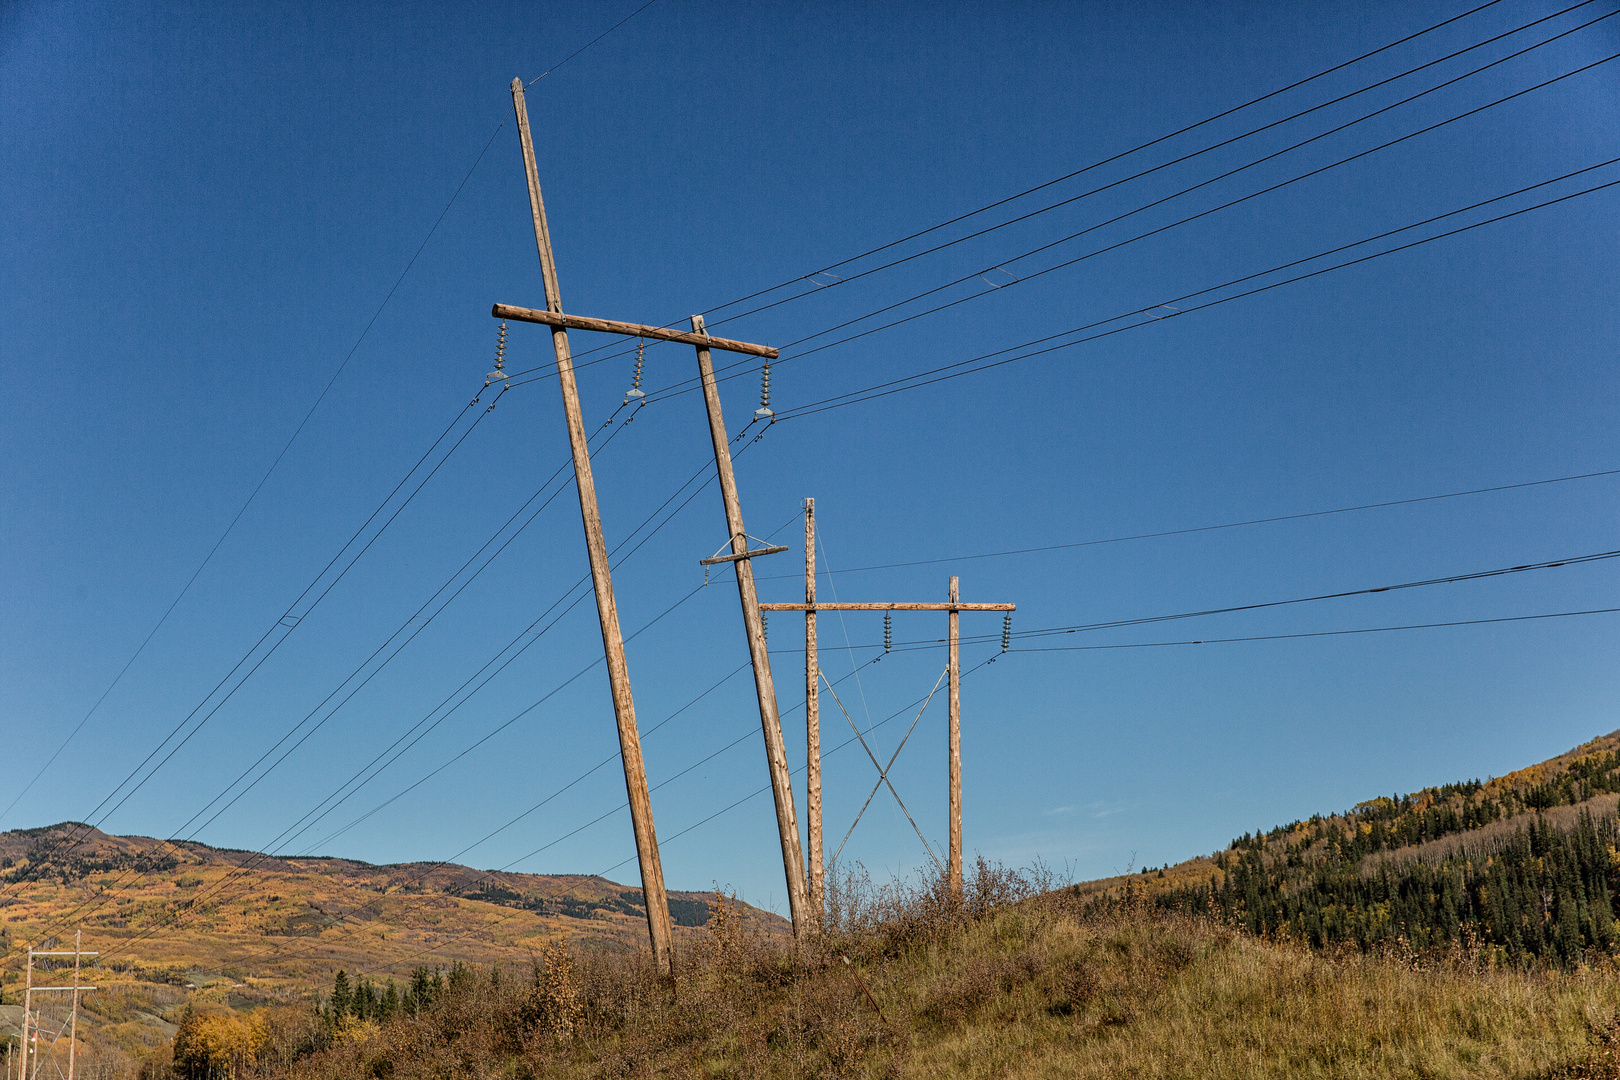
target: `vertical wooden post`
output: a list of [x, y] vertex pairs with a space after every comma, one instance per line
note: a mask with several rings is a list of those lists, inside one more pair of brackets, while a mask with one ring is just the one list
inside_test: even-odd
[[26, 965], [24, 1008], [21, 1029], [21, 1051], [22, 1057], [19, 1075], [19, 1080], [30, 1080], [32, 1073], [30, 1062], [29, 1028], [31, 1013], [32, 974], [33, 950], [29, 948]]
[[77, 1053], [76, 1042], [76, 1029], [79, 995], [82, 934], [82, 930], [76, 930], [75, 941], [75, 959], [74, 980], [72, 993], [73, 998], [71, 1011], [69, 1061], [67, 1080], [74, 1080]]
[[[810, 912], [804, 863], [787, 760], [757, 593], [749, 557], [733, 562], [754, 674], [784, 863], [790, 911], [796, 939], [802, 943], [815, 930], [815, 920]], [[699, 344], [696, 349], [727, 526], [734, 555], [746, 552], [748, 548], [726, 430], [709, 347]], [[691, 322], [694, 333], [706, 333], [702, 315], [693, 315]]]
[[[672, 929], [625, 655], [582, 414], [566, 329], [553, 326], [552, 336], [587, 545], [587, 550], [606, 657], [606, 663], [616, 719], [654, 959], [661, 974], [669, 975], [672, 961]], [[548, 310], [561, 314], [562, 306], [521, 79], [514, 78], [511, 85], [529, 191], [531, 209]]]
[[811, 907], [819, 926], [825, 917], [821, 759], [819, 723], [819, 672], [817, 642], [815, 500], [807, 497], [804, 504], [805, 526], [805, 653], [807, 748], [807, 765], [806, 769], [809, 891]]
[[[959, 611], [953, 606], [948, 613], [948, 681], [949, 830], [948, 887], [953, 897], [961, 898], [963, 891], [961, 800], [961, 771], [959, 670]], [[959, 604], [959, 578], [950, 576], [948, 601], [953, 605]]]

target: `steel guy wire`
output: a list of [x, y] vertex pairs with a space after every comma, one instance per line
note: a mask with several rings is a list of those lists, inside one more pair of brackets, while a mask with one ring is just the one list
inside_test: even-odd
[[526, 88], [532, 86], [548, 76], [611, 34], [643, 12], [658, 0], [647, 0], [643, 4], [593, 39], [574, 51], [540, 75], [524, 84]]
[[[671, 835], [661, 842], [661, 847], [689, 833], [748, 801], [772, 790], [767, 784], [694, 824]], [[873, 724], [873, 728], [880, 727], [899, 717], [924, 700], [920, 697], [908, 705], [885, 718]], [[961, 673], [959, 679], [965, 679], [993, 662], [1000, 654], [998, 653]], [[823, 753], [824, 759], [854, 744], [857, 740], [850, 738]], [[598, 873], [603, 876], [632, 861], [632, 856]], [[805, 771], [802, 766], [792, 772], [796, 774]]]

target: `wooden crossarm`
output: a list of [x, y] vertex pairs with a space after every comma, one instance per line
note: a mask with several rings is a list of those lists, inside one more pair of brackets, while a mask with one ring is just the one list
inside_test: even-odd
[[992, 603], [952, 603], [948, 602], [930, 603], [884, 602], [832, 602], [828, 603], [762, 603], [759, 608], [763, 611], [955, 611], [993, 611], [1010, 612], [1016, 610], [1016, 605]]
[[492, 317], [561, 327], [677, 342], [772, 359], [778, 358], [780, 351], [772, 347], [649, 325], [571, 315], [499, 304], [492, 307]]

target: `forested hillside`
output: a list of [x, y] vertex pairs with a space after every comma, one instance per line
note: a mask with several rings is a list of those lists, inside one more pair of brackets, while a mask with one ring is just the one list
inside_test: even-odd
[[1620, 881], [1620, 828], [1615, 817], [1620, 788], [1620, 737], [1611, 733], [1556, 759], [1487, 782], [1471, 781], [1369, 800], [1344, 813], [1312, 818], [1234, 840], [1227, 850], [1206, 860], [1106, 884], [1104, 893], [1139, 889], [1164, 908], [1216, 914], [1257, 934], [1291, 936], [1316, 946], [1397, 944], [1415, 950], [1461, 946], [1492, 951], [1503, 962], [1541, 962], [1569, 968], [1594, 954], [1612, 953], [1620, 943], [1613, 918]]

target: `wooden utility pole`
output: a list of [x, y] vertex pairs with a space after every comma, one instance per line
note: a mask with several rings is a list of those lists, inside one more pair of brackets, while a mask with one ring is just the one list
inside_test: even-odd
[[[814, 595], [814, 562], [807, 562], [806, 603], [768, 603], [759, 605], [762, 611], [803, 611], [806, 617], [806, 668], [808, 743], [807, 777], [813, 777], [815, 798], [809, 824], [813, 876], [820, 877], [821, 822], [818, 712], [815, 705], [820, 679], [815, 639], [815, 616], [820, 611], [943, 611], [948, 614], [948, 772], [950, 829], [947, 868], [947, 884], [953, 895], [961, 897], [963, 885], [961, 795], [959, 616], [961, 612], [999, 611], [1009, 613], [1017, 609], [1013, 603], [961, 603], [958, 577], [950, 577], [947, 603], [913, 602], [817, 602]], [[810, 523], [814, 500], [807, 500], [807, 547], [814, 543]]]
[[[81, 950], [81, 932], [76, 932], [75, 949], [71, 951], [38, 951], [31, 949], [27, 952], [25, 995], [22, 1029], [22, 1065], [18, 1080], [35, 1080], [39, 1070], [39, 1051], [37, 1044], [40, 1026], [36, 1019], [32, 1021], [34, 1030], [32, 1041], [35, 1045], [30, 1049], [30, 1034], [32, 994], [36, 992], [70, 992], [72, 996], [68, 1080], [72, 1080], [77, 1055], [76, 1038], [76, 1025], [79, 997], [82, 992], [93, 991], [98, 987], [80, 985], [80, 958], [84, 956], [99, 956], [98, 952]], [[75, 957], [74, 980], [72, 986], [33, 986], [32, 976], [35, 957], [70, 956]], [[61, 1038], [60, 1028], [56, 1033], [51, 1045]]]
[[825, 919], [822, 789], [819, 719], [819, 673], [817, 645], [815, 505], [813, 498], [806, 498], [804, 504], [805, 532], [805, 604], [807, 766], [806, 771], [809, 891], [811, 905], [819, 924]]
[[775, 360], [779, 350], [766, 346], [714, 337], [706, 333], [701, 316], [694, 316], [692, 333], [644, 324], [564, 314], [562, 308], [521, 81], [513, 79], [512, 90], [528, 182], [533, 221], [548, 303], [544, 311], [498, 304], [491, 309], [494, 317], [551, 326], [604, 642], [640, 860], [654, 952], [662, 972], [670, 971], [671, 928], [626, 665], [567, 336], [568, 328], [692, 344], [697, 350], [733, 554], [707, 559], [704, 563], [734, 562], [764, 728], [795, 933], [801, 939], [813, 930], [788, 769], [750, 558], [787, 549], [783, 546], [748, 550], [711, 359], [712, 348]]
[[[593, 477], [588, 446], [565, 322], [535, 319], [552, 322], [552, 337], [586, 540], [588, 558], [597, 605], [616, 720], [654, 959], [661, 975], [671, 974], [673, 942], [670, 918], [624, 648]], [[561, 317], [562, 304], [521, 79], [515, 78], [511, 84], [548, 314]]]
[[961, 785], [959, 627], [959, 578], [953, 575], [949, 580], [948, 598], [951, 605], [948, 615], [948, 760], [949, 786], [949, 836], [948, 887], [953, 896], [961, 897], [963, 889], [961, 802]]
[[[735, 572], [753, 670], [782, 849], [790, 910], [796, 939], [802, 941], [819, 927], [819, 918], [814, 915], [810, 905], [793, 795], [760, 607], [751, 566], [751, 553], [741, 513], [730, 450], [730, 437], [725, 427], [709, 346], [706, 342], [695, 346], [704, 395]], [[703, 334], [706, 329], [701, 315], [691, 317], [693, 334]]]

